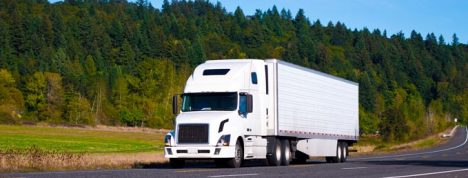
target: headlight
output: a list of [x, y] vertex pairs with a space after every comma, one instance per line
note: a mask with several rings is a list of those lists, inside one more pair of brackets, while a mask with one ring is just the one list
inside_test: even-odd
[[229, 142], [230, 142], [231, 135], [222, 135], [219, 139], [216, 145], [217, 146], [229, 146]]
[[164, 140], [165, 146], [171, 146], [171, 135], [166, 135]]

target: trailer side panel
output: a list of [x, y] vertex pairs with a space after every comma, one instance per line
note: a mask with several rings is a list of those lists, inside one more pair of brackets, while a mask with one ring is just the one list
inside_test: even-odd
[[277, 105], [278, 120], [277, 133], [281, 136], [292, 136], [300, 138], [317, 138], [347, 140], [357, 140], [359, 132], [358, 105], [358, 86], [356, 83], [313, 70], [291, 64], [286, 62], [278, 61], [277, 64]]

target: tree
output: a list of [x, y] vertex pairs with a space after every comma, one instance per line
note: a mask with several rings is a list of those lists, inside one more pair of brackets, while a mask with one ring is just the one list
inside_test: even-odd
[[45, 72], [44, 75], [46, 82], [46, 97], [47, 107], [43, 114], [45, 118], [52, 120], [56, 122], [60, 122], [62, 120], [62, 116], [64, 109], [64, 90], [62, 86], [62, 78], [60, 74], [48, 72]]
[[454, 33], [452, 37], [452, 46], [456, 46], [459, 45], [459, 39], [455, 33]]
[[35, 72], [31, 77], [30, 75], [28, 81], [26, 84], [26, 97], [25, 101], [28, 111], [30, 111], [33, 115], [32, 117], [39, 120], [40, 121], [44, 121], [48, 118], [47, 117], [44, 113], [46, 111], [47, 107], [47, 95], [46, 97], [47, 89], [47, 84], [46, 79], [43, 73], [41, 72]]
[[381, 133], [385, 141], [393, 142], [394, 141], [402, 142], [407, 140], [408, 128], [408, 127], [403, 114], [400, 109], [392, 108], [384, 112], [383, 115], [382, 121], [380, 123], [380, 127]]
[[[294, 15], [287, 9], [278, 10], [276, 6], [264, 11], [258, 10], [251, 16], [245, 14], [239, 6], [234, 12], [229, 12], [220, 4], [207, 1], [164, 1], [162, 9], [152, 8], [148, 1], [104, 0], [70, 0], [52, 5], [43, 0], [37, 1], [0, 1], [0, 68], [7, 71], [2, 97], [10, 104], [4, 112], [9, 124], [30, 118], [46, 122], [66, 122], [74, 124], [91, 124], [130, 125], [171, 128], [174, 117], [170, 111], [170, 96], [183, 92], [184, 84], [195, 66], [208, 59], [241, 58], [277, 58], [354, 81], [359, 83], [360, 122], [363, 133], [374, 133], [378, 131], [385, 111], [395, 108], [400, 110], [411, 134], [404, 137], [415, 139], [449, 126], [448, 117], [467, 118], [466, 96], [468, 47], [454, 34], [449, 43], [441, 36], [435, 36], [432, 32], [423, 38], [419, 32], [412, 31], [408, 39], [403, 33], [389, 34], [384, 30], [350, 29], [343, 22], [330, 22], [324, 25], [318, 20], [311, 23], [304, 10], [300, 10]], [[138, 119], [138, 123], [120, 120], [126, 115]], [[12, 118], [12, 110], [17, 111], [23, 118]], [[19, 93], [23, 94], [23, 108]], [[428, 129], [417, 129], [421, 124]], [[8, 83], [12, 77], [14, 84]], [[432, 118], [434, 122], [425, 122]]]
[[16, 81], [8, 70], [4, 69], [0, 69], [0, 123], [18, 123], [22, 116], [24, 107], [24, 104], [22, 92], [16, 88]]
[[65, 120], [72, 124], [78, 125], [83, 124], [85, 124], [94, 125], [94, 121], [92, 118], [91, 107], [89, 101], [80, 94], [75, 92], [67, 92], [65, 96]]

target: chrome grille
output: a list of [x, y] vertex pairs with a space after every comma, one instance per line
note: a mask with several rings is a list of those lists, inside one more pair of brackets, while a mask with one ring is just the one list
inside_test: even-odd
[[189, 144], [208, 143], [208, 137], [209, 128], [208, 124], [181, 124], [179, 125], [178, 138], [178, 143], [187, 144]]

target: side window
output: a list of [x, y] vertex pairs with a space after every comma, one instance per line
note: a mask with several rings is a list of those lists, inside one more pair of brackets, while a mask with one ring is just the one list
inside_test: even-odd
[[256, 72], [252, 72], [251, 75], [251, 80], [252, 84], [257, 84], [258, 83], [257, 79], [257, 75]]
[[246, 117], [247, 113], [247, 96], [245, 95], [240, 95], [239, 100], [239, 114], [244, 117]]

